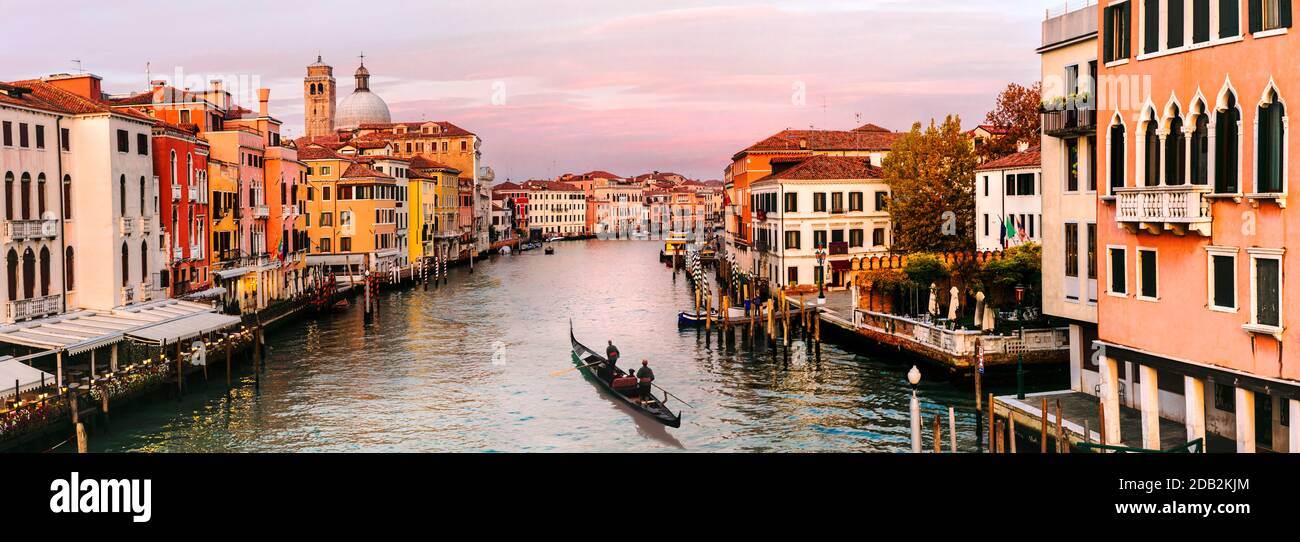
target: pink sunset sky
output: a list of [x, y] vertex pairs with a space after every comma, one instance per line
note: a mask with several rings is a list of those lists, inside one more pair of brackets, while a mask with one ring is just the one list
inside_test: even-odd
[[[625, 176], [659, 169], [702, 179], [719, 179], [733, 153], [784, 128], [850, 129], [860, 120], [903, 131], [915, 121], [957, 113], [968, 127], [981, 121], [1007, 82], [1030, 83], [1039, 78], [1038, 47], [1045, 10], [1063, 8], [1062, 0], [653, 1], [524, 0], [336, 2], [265, 2], [237, 0], [218, 3], [80, 2], [5, 10], [5, 43], [31, 45], [0, 57], [0, 81], [31, 78], [80, 68], [102, 76], [107, 93], [142, 91], [150, 80], [178, 73], [254, 76], [272, 90], [271, 114], [283, 120], [290, 136], [302, 135], [302, 76], [318, 53], [335, 68], [340, 100], [351, 92], [359, 54], [364, 50], [373, 90], [387, 101], [395, 120], [447, 120], [481, 136], [484, 164], [495, 168], [498, 180], [540, 178], [601, 168]], [[57, 40], [47, 31], [57, 20]]]

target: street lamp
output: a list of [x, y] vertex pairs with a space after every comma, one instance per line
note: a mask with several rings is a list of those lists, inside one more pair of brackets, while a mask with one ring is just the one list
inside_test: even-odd
[[1017, 372], [1017, 398], [1020, 400], [1025, 400], [1024, 383], [1023, 358], [1025, 345], [1024, 344], [1024, 321], [1023, 304], [1026, 289], [1024, 285], [1017, 285], [1015, 288], [1015, 297], [1017, 304], [1017, 319], [1020, 329], [1020, 336], [1021, 344], [1018, 351]]
[[911, 386], [912, 390], [909, 407], [911, 427], [912, 453], [921, 453], [922, 449], [921, 436], [921, 424], [919, 408], [919, 403], [916, 391], [917, 386], [921, 378], [918, 368], [914, 364], [907, 374], [907, 379]]
[[819, 245], [816, 249], [815, 254], [818, 266], [818, 285], [819, 291], [818, 300], [818, 304], [825, 304], [825, 299], [824, 291], [825, 273], [824, 265], [827, 254], [824, 246]]

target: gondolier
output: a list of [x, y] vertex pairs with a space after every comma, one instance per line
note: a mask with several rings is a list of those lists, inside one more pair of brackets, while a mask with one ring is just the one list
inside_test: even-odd
[[636, 372], [636, 376], [639, 382], [639, 390], [642, 401], [646, 401], [651, 395], [651, 389], [654, 378], [654, 372], [648, 365], [648, 360], [643, 359], [641, 368]]
[[[588, 379], [624, 405], [669, 427], [680, 427], [681, 415], [673, 412], [663, 403], [670, 397], [691, 406], [665, 390], [665, 398], [661, 400], [652, 394], [647, 394], [641, 390], [642, 386], [655, 386], [652, 372], [647, 373], [650, 381], [646, 382], [629, 372], [625, 372], [615, 369], [608, 379], [600, 378], [603, 368], [612, 366], [611, 360], [581, 344], [574, 336], [571, 323], [570, 334], [573, 367], [568, 370], [577, 370], [583, 373]], [[641, 370], [648, 371], [648, 362]], [[565, 372], [552, 373], [555, 377]], [[610, 341], [608, 347], [616, 350]]]

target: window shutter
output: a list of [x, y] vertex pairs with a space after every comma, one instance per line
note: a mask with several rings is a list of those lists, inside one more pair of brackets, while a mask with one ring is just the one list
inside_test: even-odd
[[1240, 35], [1239, 11], [1240, 9], [1240, 4], [1239, 0], [1219, 0], [1219, 37], [1223, 38]]
[[1173, 48], [1181, 47], [1184, 43], [1185, 37], [1184, 18], [1185, 0], [1168, 0], [1168, 6], [1167, 21], [1168, 47]]
[[1115, 8], [1107, 8], [1106, 13], [1104, 29], [1104, 52], [1103, 57], [1105, 62], [1109, 62], [1115, 60], [1114, 42], [1114, 38], [1116, 30], [1114, 26], [1114, 20]]
[[1121, 34], [1120, 39], [1121, 49], [1119, 53], [1122, 58], [1129, 58], [1131, 55], [1131, 46], [1132, 26], [1131, 22], [1132, 6], [1132, 2], [1128, 2], [1121, 6], [1123, 24], [1121, 28]]
[[1292, 4], [1291, 0], [1279, 0], [1279, 18], [1281, 27], [1288, 28], [1292, 26]]
[[1252, 33], [1258, 32], [1262, 30], [1262, 0], [1249, 0], [1249, 31]]
[[1146, 0], [1143, 7], [1144, 35], [1144, 46], [1143, 51], [1148, 54], [1158, 52], [1159, 50], [1159, 31], [1160, 27], [1159, 12], [1159, 0]]

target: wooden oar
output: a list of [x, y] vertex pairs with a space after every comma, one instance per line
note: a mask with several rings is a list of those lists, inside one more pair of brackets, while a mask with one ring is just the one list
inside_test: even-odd
[[651, 382], [652, 386], [659, 389], [669, 396], [670, 396], [686, 405], [687, 407], [694, 408], [691, 404], [685, 401], [658, 385]]
[[556, 377], [561, 376], [568, 373], [572, 371], [599, 365], [604, 362], [596, 362], [580, 366], [576, 366], [552, 372], [550, 376]]

